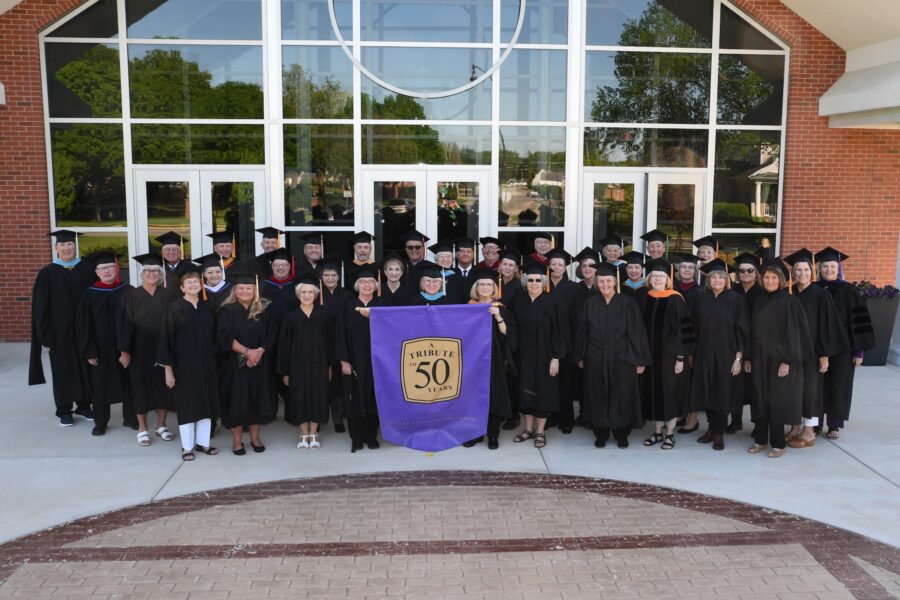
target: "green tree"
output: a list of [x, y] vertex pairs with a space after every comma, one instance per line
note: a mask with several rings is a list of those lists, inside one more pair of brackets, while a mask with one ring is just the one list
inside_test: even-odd
[[55, 78], [89, 107], [89, 114], [93, 117], [120, 117], [122, 113], [121, 100], [121, 89], [118, 50], [100, 44], [91, 47], [78, 58], [69, 62], [55, 72]]

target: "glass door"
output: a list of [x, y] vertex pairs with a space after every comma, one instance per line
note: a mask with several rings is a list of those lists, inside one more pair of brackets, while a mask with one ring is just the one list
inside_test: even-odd
[[638, 171], [605, 171], [603, 172], [585, 172], [584, 178], [580, 234], [582, 242], [575, 250], [578, 251], [585, 246], [597, 248], [600, 240], [609, 235], [616, 235], [626, 240], [626, 246], [631, 245], [638, 249], [643, 249], [643, 241], [639, 238], [645, 231], [645, 215], [646, 173]]
[[650, 173], [648, 177], [647, 192], [647, 209], [646, 230], [659, 229], [669, 235], [669, 252], [678, 253], [694, 253], [692, 241], [702, 236], [703, 228], [703, 206], [705, 175], [701, 173]]
[[201, 221], [203, 230], [203, 242], [204, 254], [212, 252], [212, 240], [205, 234], [223, 231], [234, 231], [236, 259], [241, 262], [252, 260], [260, 250], [261, 234], [256, 233], [257, 223], [269, 224], [266, 216], [267, 202], [265, 202], [265, 178], [264, 171], [201, 171], [200, 178]]
[[475, 240], [486, 231], [491, 231], [489, 224], [480, 222], [487, 216], [485, 196], [490, 188], [488, 171], [460, 170], [429, 170], [427, 180], [427, 220], [426, 229], [422, 231], [434, 240], [451, 240], [463, 237], [468, 237]]
[[151, 250], [159, 252], [161, 247], [155, 238], [169, 231], [174, 231], [188, 240], [183, 249], [185, 258], [202, 255], [202, 242], [198, 243], [201, 232], [201, 212], [199, 172], [190, 170], [165, 171], [161, 170], [135, 170], [135, 185], [137, 232], [133, 255], [145, 253]]

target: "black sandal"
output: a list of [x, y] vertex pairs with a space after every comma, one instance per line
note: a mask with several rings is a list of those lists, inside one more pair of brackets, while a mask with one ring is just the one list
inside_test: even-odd
[[196, 445], [194, 449], [207, 455], [213, 456], [219, 454], [217, 448], [211, 446], [207, 447]]
[[666, 450], [670, 450], [674, 448], [675, 444], [675, 440], [674, 435], [669, 435], [665, 435], [665, 440], [662, 445], [660, 449]]
[[662, 442], [664, 438], [662, 432], [655, 432], [648, 439], [644, 440], [643, 445], [647, 447], [653, 446]]
[[534, 447], [540, 449], [546, 446], [546, 439], [544, 433], [536, 433], [533, 435], [534, 443]]
[[532, 438], [535, 435], [533, 431], [525, 429], [514, 437], [513, 440], [514, 443], [520, 443]]
[[186, 462], [192, 461], [195, 460], [195, 456], [193, 452], [189, 451], [184, 451], [182, 454], [182, 460]]

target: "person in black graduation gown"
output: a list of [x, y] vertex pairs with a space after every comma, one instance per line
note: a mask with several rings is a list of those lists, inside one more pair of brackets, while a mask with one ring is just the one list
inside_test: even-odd
[[627, 448], [631, 428], [643, 426], [639, 380], [639, 376], [652, 361], [646, 332], [639, 307], [634, 300], [618, 292], [616, 277], [619, 269], [610, 263], [600, 263], [598, 267], [597, 282], [600, 293], [585, 300], [578, 322], [575, 355], [583, 370], [585, 381], [585, 419], [594, 428], [596, 448], [604, 447], [612, 430], [619, 448]]
[[[828, 434], [829, 439], [837, 439], [850, 413], [855, 369], [862, 364], [864, 351], [875, 346], [875, 336], [865, 299], [859, 295], [854, 285], [843, 280], [841, 263], [850, 257], [829, 246], [815, 255], [819, 272], [818, 284], [831, 294], [839, 317], [850, 344], [849, 351], [829, 356], [829, 367], [824, 377], [823, 396], [823, 413], [827, 414]], [[820, 414], [820, 429], [823, 423]]]
[[329, 328], [328, 337], [332, 344], [329, 348], [329, 366], [331, 374], [328, 383], [328, 395], [335, 432], [340, 433], [345, 432], [340, 371], [340, 362], [333, 358], [333, 339], [336, 334], [337, 321], [343, 311], [354, 299], [354, 293], [341, 285], [342, 260], [337, 256], [326, 258], [320, 263], [318, 271], [321, 304], [325, 307], [330, 317], [328, 324]]
[[195, 450], [211, 455], [218, 454], [218, 450], [210, 445], [212, 420], [218, 417], [219, 397], [218, 375], [216, 369], [216, 326], [214, 313], [200, 308], [201, 276], [194, 267], [182, 275], [179, 286], [184, 296], [167, 304], [162, 321], [156, 362], [164, 367], [166, 385], [174, 394], [182, 451], [182, 459], [186, 461], [195, 460]]
[[225, 277], [225, 271], [222, 258], [215, 252], [193, 260], [200, 267], [203, 284], [203, 289], [201, 293], [201, 306], [212, 313], [216, 312], [231, 290], [232, 285]]
[[214, 232], [205, 235], [213, 240], [213, 252], [221, 257], [222, 261], [222, 265], [227, 275], [238, 263], [236, 259], [236, 236], [234, 232], [226, 229], [226, 230]]
[[419, 290], [419, 280], [421, 276], [421, 272], [419, 268], [420, 263], [425, 262], [425, 244], [431, 239], [420, 232], [413, 230], [404, 235], [401, 239], [403, 243], [406, 254], [403, 282], [410, 286], [414, 290]]
[[92, 396], [94, 423], [92, 435], [103, 436], [109, 424], [111, 404], [123, 404], [123, 419], [126, 426], [137, 425], [128, 377], [123, 364], [124, 359], [118, 350], [117, 335], [118, 317], [124, 296], [133, 289], [131, 285], [121, 282], [116, 257], [111, 253], [103, 252], [95, 255], [97, 281], [83, 293], [77, 308], [75, 332], [81, 359], [87, 362]]
[[[501, 301], [511, 310], [515, 303], [516, 297], [525, 293], [522, 283], [519, 267], [522, 259], [521, 254], [513, 249], [508, 249], [501, 252], [498, 270], [500, 275], [498, 282], [499, 289], [498, 294]], [[506, 431], [516, 430], [520, 423], [520, 404], [518, 398], [518, 376], [514, 364], [506, 372], [507, 388], [511, 399], [512, 415], [503, 425], [502, 429]]]
[[516, 362], [519, 379], [519, 391], [520, 411], [525, 415], [524, 429], [514, 437], [513, 442], [520, 443], [533, 438], [535, 447], [542, 448], [546, 445], [545, 424], [551, 413], [559, 410], [559, 382], [558, 377], [561, 359], [566, 355], [567, 349], [564, 344], [563, 324], [560, 317], [556, 301], [545, 289], [549, 284], [545, 266], [538, 263], [533, 263], [525, 268], [526, 292], [516, 297], [512, 308], [519, 336]]
[[301, 236], [301, 248], [302, 256], [296, 260], [295, 271], [295, 276], [315, 276], [316, 268], [318, 264], [324, 256], [324, 235], [320, 233], [309, 233]]
[[676, 280], [674, 289], [680, 293], [685, 299], [689, 303], [692, 296], [703, 289], [698, 285], [699, 277], [699, 269], [697, 265], [699, 258], [692, 254], [680, 254], [672, 258], [676, 268]]
[[455, 249], [456, 266], [452, 268], [456, 274], [460, 277], [460, 303], [466, 303], [469, 299], [472, 286], [474, 283], [472, 276], [475, 271], [475, 262], [477, 255], [475, 248], [477, 243], [472, 238], [466, 237], [460, 237], [452, 241]]
[[420, 274], [420, 292], [412, 303], [412, 305], [441, 305], [458, 304], [457, 300], [447, 295], [446, 290], [445, 280], [442, 274], [443, 270], [440, 266], [429, 261], [423, 261], [418, 264], [417, 268]]
[[272, 274], [271, 264], [266, 255], [281, 247], [281, 236], [284, 232], [274, 227], [264, 227], [255, 230], [262, 235], [260, 246], [262, 252], [251, 261], [251, 268], [253, 272], [259, 275], [260, 279], [264, 279], [268, 277]]
[[481, 244], [483, 259], [475, 266], [479, 269], [488, 269], [497, 272], [500, 262], [501, 257], [500, 253], [505, 248], [505, 244], [496, 237], [487, 236], [478, 239]]
[[371, 341], [368, 314], [371, 307], [381, 306], [380, 299], [375, 297], [377, 286], [377, 268], [362, 266], [355, 271], [354, 288], [358, 295], [343, 311], [339, 320], [333, 355], [341, 362], [344, 394], [344, 415], [348, 417], [352, 453], [363, 448], [363, 442], [372, 450], [381, 447], [377, 440], [378, 418], [371, 353]]
[[285, 421], [299, 428], [298, 449], [318, 448], [321, 444], [318, 439], [319, 424], [327, 422], [329, 413], [329, 379], [337, 373], [330, 374], [330, 358], [333, 353], [332, 334], [333, 330], [332, 315], [321, 301], [319, 281], [309, 276], [301, 276], [296, 287], [299, 308], [287, 314], [281, 323], [277, 371], [282, 377], [282, 382], [288, 389], [285, 399]]
[[802, 424], [794, 423], [786, 438], [789, 446], [793, 448], [803, 448], [812, 446], [815, 442], [814, 428], [819, 425], [819, 416], [823, 410], [823, 389], [824, 377], [829, 368], [829, 356], [845, 353], [849, 352], [849, 341], [840, 320], [831, 295], [823, 288], [813, 284], [814, 272], [812, 252], [804, 248], [783, 259], [790, 265], [793, 293], [800, 302], [805, 312], [815, 355], [807, 360], [803, 366], [804, 376], [802, 418]]
[[[671, 450], [675, 444], [674, 430], [677, 418], [685, 404], [690, 380], [686, 376], [685, 368], [689, 347], [693, 340], [693, 327], [684, 298], [672, 288], [673, 266], [662, 258], [647, 262], [647, 278], [649, 287], [643, 312], [643, 319], [652, 355], [652, 361], [642, 376], [642, 394], [644, 418], [655, 423], [655, 433], [643, 442], [646, 447], [662, 443], [662, 450]], [[661, 432], [665, 426], [665, 435]]]
[[761, 267], [761, 279], [764, 292], [753, 304], [750, 363], [755, 393], [752, 413], [755, 424], [754, 443], [747, 451], [756, 454], [770, 445], [769, 458], [779, 458], [786, 451], [785, 424], [800, 423], [804, 398], [804, 368], [815, 356], [805, 313], [800, 301], [786, 288], [787, 270], [779, 258], [773, 258]]
[[742, 402], [742, 398], [735, 398], [735, 386], [733, 378], [739, 376], [743, 366], [742, 362], [749, 345], [750, 323], [746, 301], [730, 288], [725, 263], [719, 259], [714, 259], [702, 267], [706, 277], [706, 287], [697, 293], [689, 302], [696, 338], [696, 343], [693, 352], [693, 367], [689, 408], [691, 412], [706, 410], [709, 428], [697, 441], [701, 443], [713, 443], [713, 450], [724, 450], [724, 431], [728, 415], [732, 413], [737, 402]]
[[162, 292], [170, 301], [181, 298], [180, 282], [181, 276], [193, 268], [192, 262], [184, 256], [184, 246], [189, 240], [174, 231], [169, 231], [154, 239], [161, 244], [160, 252], [163, 259], [163, 271]]
[[56, 237], [55, 248], [57, 256], [53, 262], [38, 272], [32, 292], [31, 323], [32, 335], [28, 385], [46, 384], [41, 359], [41, 347], [48, 348], [52, 377], [53, 397], [56, 408], [55, 413], [63, 427], [74, 425], [73, 412], [89, 420], [93, 419], [90, 390], [86, 365], [79, 357], [75, 334], [76, 310], [83, 292], [93, 284], [96, 279], [94, 265], [77, 257], [76, 237], [81, 234], [67, 230], [59, 230], [49, 234]]
[[[468, 302], [468, 284], [463, 282], [461, 275], [453, 266], [453, 242], [446, 241], [433, 244], [427, 248], [434, 254], [435, 262], [441, 269], [441, 276], [443, 280], [443, 289], [450, 303], [456, 304]], [[419, 268], [422, 268], [421, 262]]]
[[[575, 275], [578, 280], [576, 287], [577, 291], [574, 309], [576, 322], [573, 326], [572, 339], [577, 338], [577, 321], [586, 300], [592, 295], [599, 293], [596, 278], [598, 264], [602, 262], [598, 252], [589, 247], [586, 247], [573, 258], [577, 263]], [[579, 369], [574, 391], [576, 401], [583, 407], [584, 399], [584, 379], [581, 370]], [[583, 410], [581, 408], [574, 422], [575, 426], [588, 426], [582, 414]]]
[[302, 275], [295, 273], [293, 258], [289, 250], [283, 247], [266, 255], [272, 267], [272, 275], [259, 281], [260, 296], [271, 302], [268, 309], [276, 329], [280, 331], [280, 322], [283, 317], [297, 306], [297, 299], [295, 293], [295, 285], [301, 276], [310, 276], [315, 277], [315, 272], [309, 270]]
[[642, 312], [646, 301], [646, 296], [648, 288], [645, 284], [644, 263], [646, 259], [645, 255], [636, 251], [631, 251], [621, 256], [625, 264], [619, 265], [619, 276], [621, 293], [632, 298], [637, 303]]
[[[737, 283], [731, 287], [734, 291], [745, 298], [752, 325], [753, 308], [757, 298], [764, 293], [758, 280], [760, 260], [755, 254], [743, 253], [734, 258], [734, 269], [737, 274]], [[726, 427], [726, 433], [734, 433], [743, 429], [743, 418], [744, 406], [752, 404], [753, 390], [752, 375], [745, 368], [741, 375], [735, 378], [736, 387], [735, 392], [737, 398], [743, 398], [742, 402], [736, 404], [729, 423]]]
[[[488, 268], [476, 270], [472, 275], [473, 283], [470, 293], [470, 304], [492, 304], [490, 311], [492, 319], [492, 338], [490, 372], [490, 400], [487, 426], [488, 448], [494, 450], [499, 448], [499, 435], [502, 421], [512, 417], [512, 407], [507, 385], [506, 373], [513, 361], [516, 344], [516, 329], [513, 314], [499, 301], [498, 273]], [[471, 447], [483, 441], [484, 435], [466, 442], [462, 446]]]
[[347, 264], [342, 283], [349, 291], [352, 287], [353, 275], [357, 267], [364, 265], [370, 265], [375, 263], [375, 243], [376, 237], [367, 231], [361, 231], [354, 234], [352, 239], [353, 259]]
[[575, 422], [574, 407], [575, 402], [580, 402], [582, 387], [581, 383], [582, 375], [574, 355], [573, 341], [580, 308], [578, 284], [568, 278], [567, 268], [572, 260], [572, 256], [560, 247], [547, 252], [550, 293], [556, 301], [561, 320], [563, 344], [567, 352], [560, 362], [559, 381], [560, 409], [547, 420], [546, 429], [558, 425], [562, 434], [571, 434]]
[[406, 265], [402, 258], [396, 253], [392, 253], [380, 264], [380, 269], [376, 273], [380, 286], [380, 306], [408, 306], [413, 304], [417, 295], [416, 290], [404, 282]]
[[162, 258], [159, 254], [149, 253], [133, 257], [142, 267], [140, 274], [142, 285], [126, 292], [122, 300], [119, 314], [118, 345], [130, 382], [138, 426], [137, 441], [140, 446], [150, 446], [150, 436], [148, 432], [147, 415], [150, 411], [156, 411], [157, 419], [156, 435], [165, 441], [174, 440], [174, 434], [166, 427], [167, 413], [175, 406], [172, 392], [166, 387], [164, 370], [156, 367], [156, 355], [162, 318], [168, 300], [162, 290], [161, 285], [163, 274]]
[[243, 428], [249, 429], [251, 448], [257, 453], [263, 452], [265, 447], [260, 440], [260, 426], [274, 420], [277, 409], [276, 391], [273, 384], [274, 354], [279, 332], [268, 309], [270, 302], [258, 294], [256, 273], [232, 272], [232, 290], [217, 312], [217, 339], [219, 350], [224, 357], [219, 370], [221, 419], [224, 426], [231, 430], [233, 454], [244, 455]]
[[645, 249], [646, 255], [651, 259], [657, 259], [667, 257], [669, 236], [664, 232], [658, 229], [653, 229], [639, 237], [646, 242]]

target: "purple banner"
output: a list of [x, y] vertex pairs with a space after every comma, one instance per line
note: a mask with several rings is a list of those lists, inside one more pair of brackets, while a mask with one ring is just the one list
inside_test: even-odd
[[417, 450], [438, 451], [454, 447], [485, 433], [489, 406], [491, 346], [491, 320], [488, 304], [373, 308], [370, 314], [372, 359], [377, 402], [382, 434], [385, 440]]

